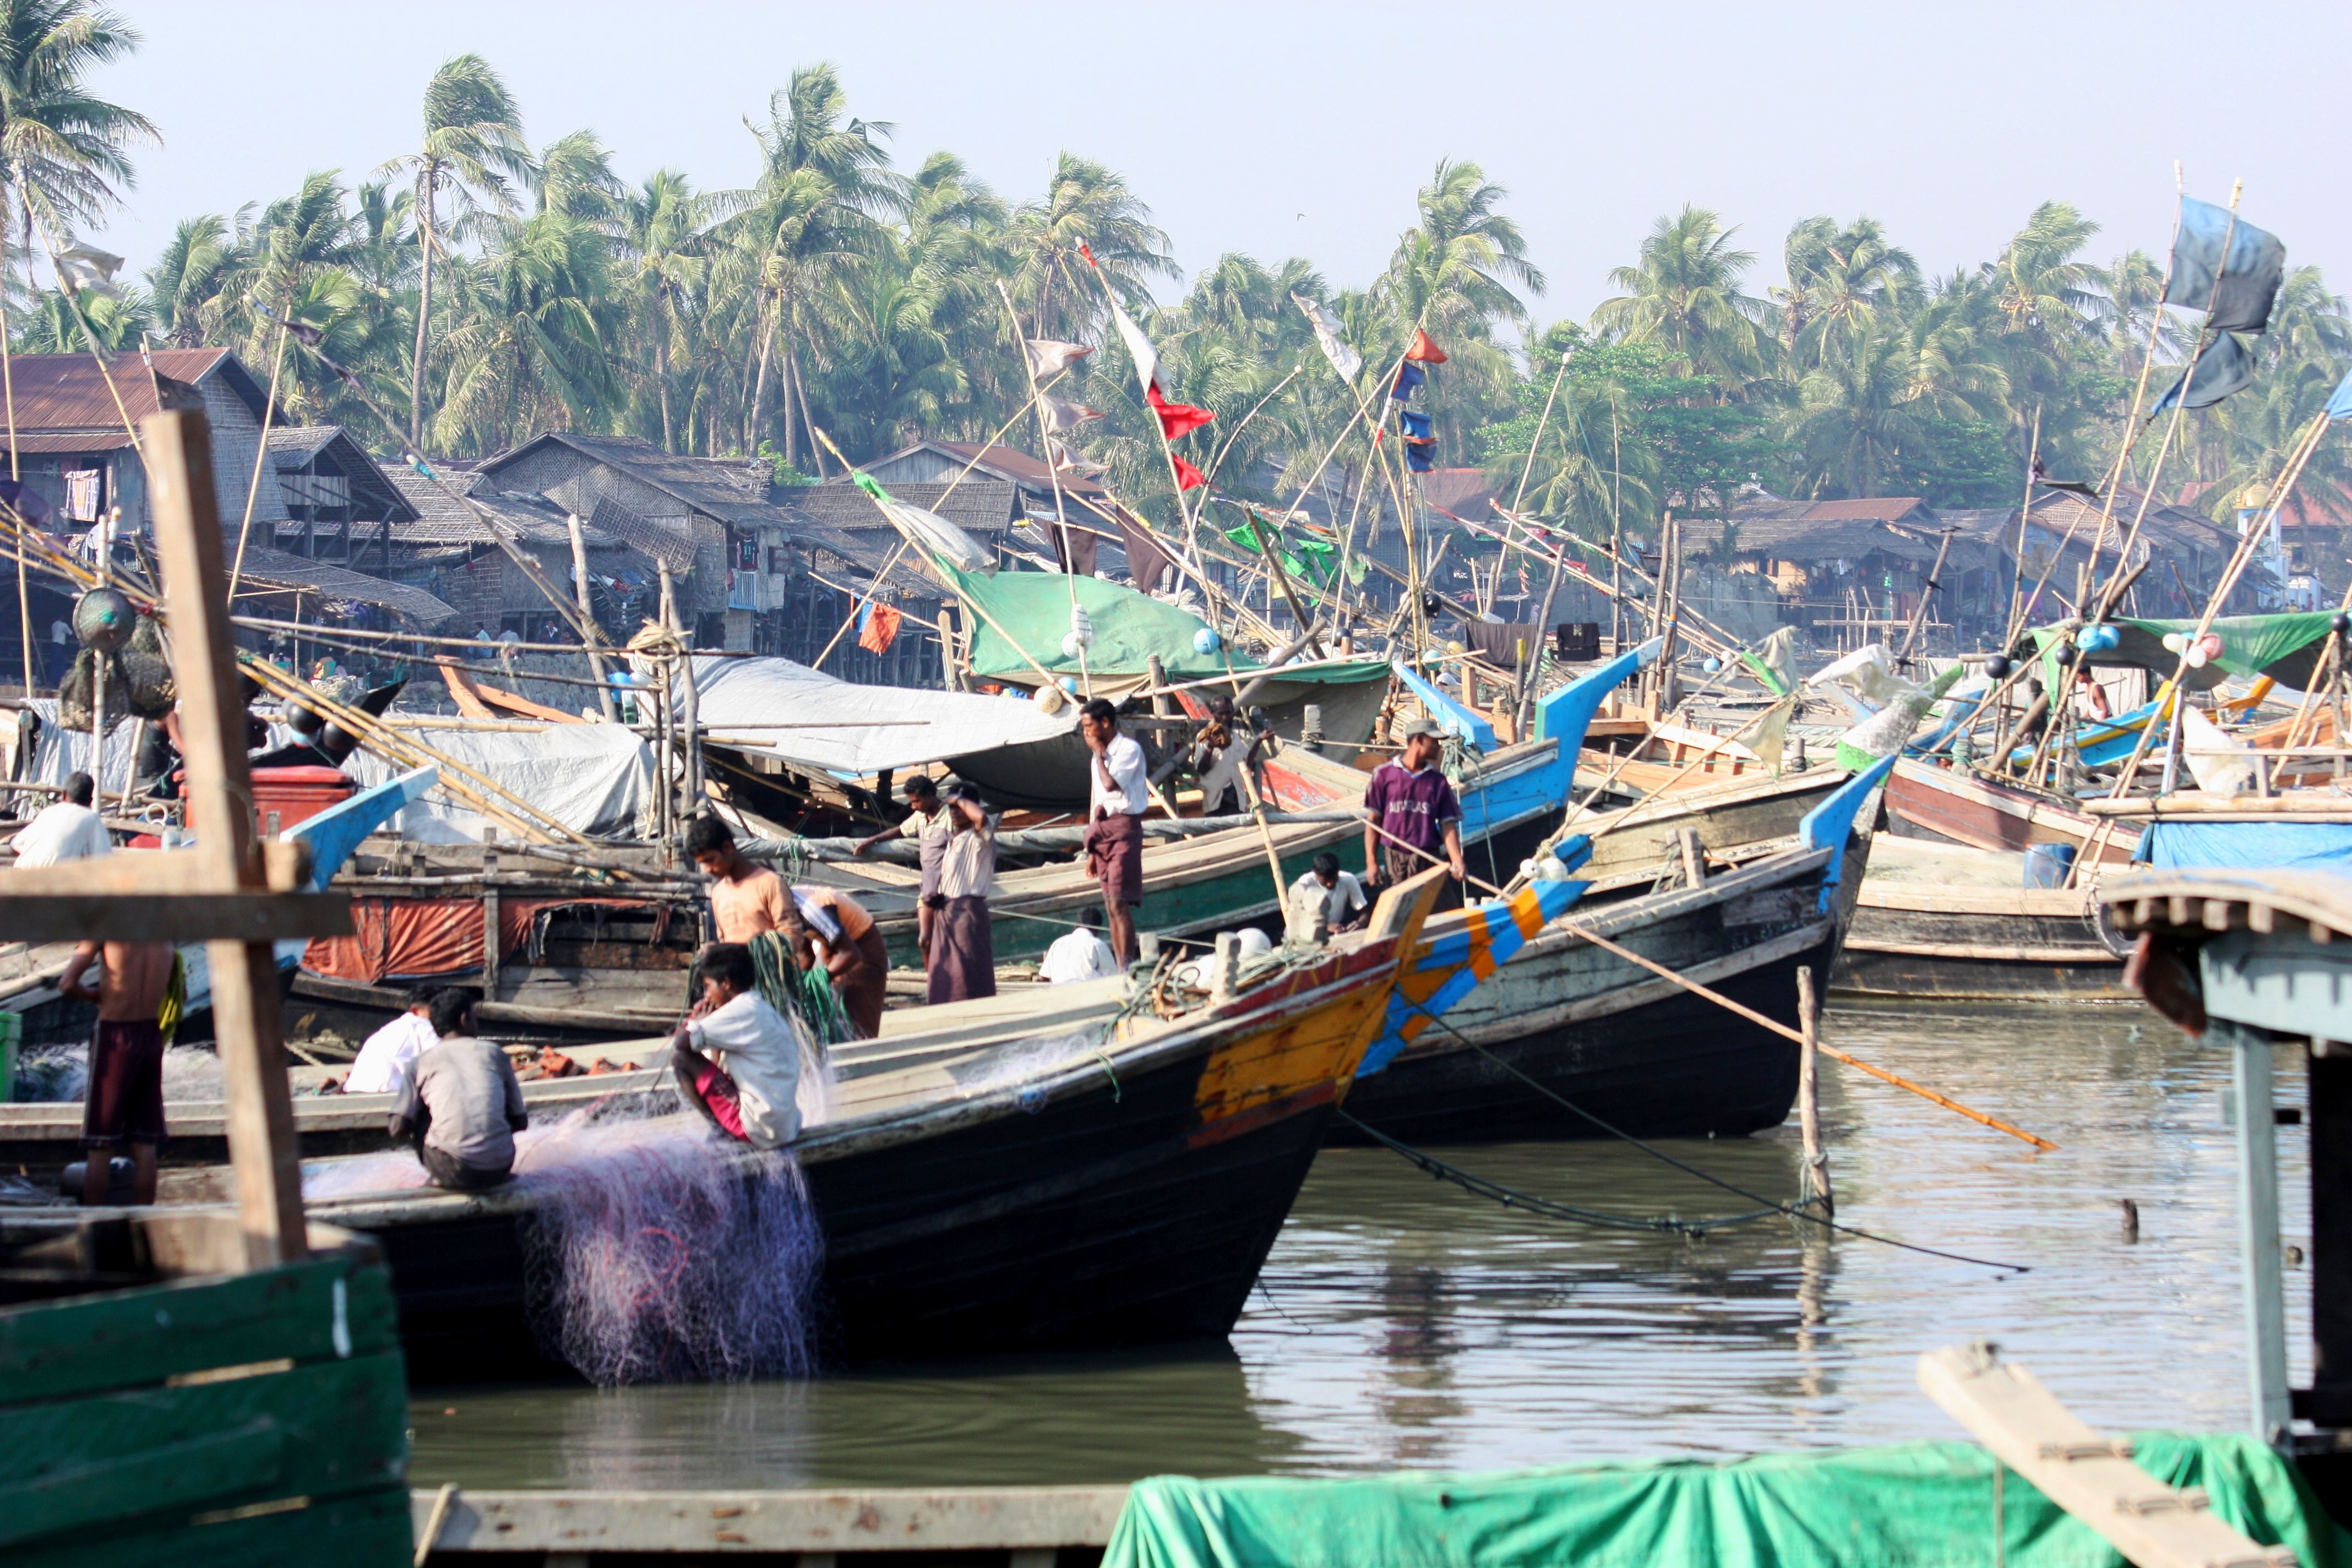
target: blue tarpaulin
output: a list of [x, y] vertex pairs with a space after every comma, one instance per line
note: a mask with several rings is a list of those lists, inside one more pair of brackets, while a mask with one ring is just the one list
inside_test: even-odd
[[2211, 868], [2341, 870], [2352, 871], [2352, 825], [2280, 822], [2205, 823], [2172, 819], [2151, 824], [2143, 833], [2134, 858], [2158, 868]]

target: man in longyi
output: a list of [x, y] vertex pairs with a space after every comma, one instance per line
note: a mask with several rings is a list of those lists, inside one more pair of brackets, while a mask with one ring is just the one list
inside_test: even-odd
[[1082, 711], [1081, 732], [1090, 751], [1090, 804], [1084, 842], [1088, 873], [1100, 886], [1110, 927], [1110, 944], [1121, 966], [1134, 963], [1137, 954], [1134, 910], [1144, 900], [1141, 819], [1149, 805], [1146, 761], [1139, 743], [1120, 732], [1116, 707], [1100, 697], [1087, 702]]

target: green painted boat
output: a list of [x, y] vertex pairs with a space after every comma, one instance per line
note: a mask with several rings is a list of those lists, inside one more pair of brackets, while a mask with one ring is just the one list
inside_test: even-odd
[[20, 1568], [256, 1567], [336, 1563], [340, 1568], [405, 1568], [413, 1541], [405, 1481], [407, 1385], [389, 1275], [373, 1242], [324, 1226], [310, 1226], [311, 1256], [290, 1266], [240, 1272], [246, 1242], [234, 1215], [95, 1212], [68, 1220], [0, 1220], [0, 1425], [8, 1432], [13, 1460], [0, 1488], [0, 1556]]

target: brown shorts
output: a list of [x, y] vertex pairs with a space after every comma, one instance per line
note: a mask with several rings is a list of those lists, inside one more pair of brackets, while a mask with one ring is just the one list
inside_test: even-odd
[[124, 1143], [160, 1145], [166, 1136], [162, 1077], [163, 1045], [158, 1023], [151, 1021], [98, 1022], [91, 1047], [83, 1142], [87, 1148], [111, 1148]]
[[1139, 816], [1115, 813], [1089, 823], [1084, 837], [1088, 875], [1101, 886], [1105, 902], [1136, 906], [1145, 901], [1142, 858], [1143, 831]]

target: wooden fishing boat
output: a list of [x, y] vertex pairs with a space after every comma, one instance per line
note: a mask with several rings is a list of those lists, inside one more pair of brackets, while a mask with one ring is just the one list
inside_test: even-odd
[[2032, 844], [2073, 844], [2082, 855], [2117, 866], [2129, 864], [2133, 847], [2132, 835], [2102, 828], [2095, 816], [2054, 795], [1907, 756], [1897, 763], [1887, 787], [1886, 810], [1898, 822], [1953, 842], [1995, 850], [2021, 851]]
[[[1279, 953], [1216, 982], [1205, 1001], [1166, 1015], [1118, 979], [932, 1010], [836, 1090], [836, 1112], [793, 1144], [826, 1238], [823, 1287], [839, 1358], [963, 1353], [1003, 1348], [1130, 1344], [1222, 1336], [1234, 1322], [1337, 1105], [1381, 1023], [1402, 956], [1411, 950], [1437, 888], [1427, 875], [1385, 894], [1367, 931], [1310, 954]], [[534, 1204], [527, 1184], [481, 1195], [415, 1191], [311, 1202], [312, 1215], [373, 1237], [393, 1267], [404, 1336], [419, 1377], [511, 1376], [541, 1361], [530, 1326], [521, 1236]], [[1042, 1039], [1067, 1043], [1045, 1067], [1025, 1065]], [[1007, 1047], [1026, 1047], [1008, 1070]]]
[[[1436, 917], [1428, 926], [1347, 1109], [1370, 1129], [1413, 1144], [1603, 1136], [1602, 1123], [1638, 1136], [1740, 1135], [1780, 1123], [1795, 1100], [1799, 1051], [1784, 1038], [1582, 939], [1582, 927], [1787, 1026], [1797, 1024], [1796, 969], [1832, 970], [1869, 852], [1870, 834], [1853, 824], [1881, 789], [1885, 763], [1844, 782], [1803, 820], [1792, 847], [1693, 884], [1608, 903], [1546, 926], [1540, 910], [1520, 916], [1521, 946], [1499, 963], [1465, 934], [1485, 916], [1476, 909]], [[1450, 980], [1465, 968], [1480, 977], [1466, 997], [1431, 1016]], [[1569, 1101], [1599, 1121], [1576, 1115], [1543, 1091]], [[1335, 1139], [1359, 1136], [1343, 1124]]]
[[1660, 868], [1676, 861], [1685, 831], [1696, 832], [1701, 848], [1720, 861], [1753, 857], [1757, 846], [1783, 846], [1794, 837], [1803, 817], [1849, 780], [1843, 769], [1822, 767], [1795, 772], [1731, 778], [1639, 801], [1619, 811], [1570, 818], [1569, 826], [1591, 836], [1591, 856], [1579, 874], [1595, 884], [1588, 898], [1655, 881]]
[[2127, 951], [2097, 898], [2095, 877], [2065, 888], [2025, 888], [2023, 855], [1883, 834], [1874, 844], [1832, 991], [1885, 1000], [1949, 1000], [2130, 1002], [2137, 999], [2124, 983], [2123, 965]]

